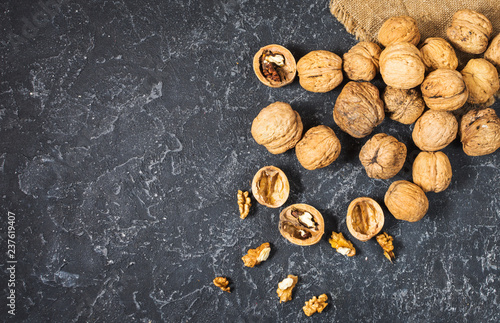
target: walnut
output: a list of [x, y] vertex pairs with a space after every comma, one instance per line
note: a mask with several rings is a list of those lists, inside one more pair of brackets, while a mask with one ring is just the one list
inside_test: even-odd
[[498, 73], [493, 64], [486, 60], [481, 58], [469, 60], [467, 64], [461, 72], [464, 80], [469, 92], [468, 102], [474, 104], [485, 103], [500, 89], [499, 77]]
[[277, 88], [289, 84], [294, 80], [296, 72], [296, 62], [293, 56], [289, 50], [282, 46], [273, 44], [262, 47], [255, 55], [253, 61], [253, 68], [256, 75], [262, 83], [270, 87]]
[[341, 145], [339, 140], [331, 128], [323, 125], [319, 125], [308, 130], [300, 141], [296, 145], [295, 150], [297, 158], [302, 166], [308, 170], [312, 170], [325, 167], [329, 165], [338, 158], [341, 150]]
[[407, 16], [400, 16], [396, 17], [392, 17], [386, 20], [382, 25], [378, 33], [378, 40], [382, 45], [386, 47], [396, 42], [408, 42], [414, 45], [418, 44], [420, 40], [420, 34], [417, 26], [417, 22], [414, 18]]
[[314, 296], [313, 298], [306, 302], [305, 301], [305, 305], [303, 308], [304, 313], [308, 316], [310, 316], [317, 312], [321, 313], [328, 304], [328, 303], [325, 302], [329, 299], [328, 298], [326, 294], [323, 294], [318, 297]]
[[470, 9], [458, 10], [453, 16], [451, 23], [446, 32], [449, 40], [459, 49], [464, 52], [474, 54], [481, 54], [487, 49], [488, 41], [491, 36], [493, 27], [490, 21], [484, 15]]
[[430, 71], [441, 68], [453, 69], [454, 71], [458, 66], [458, 59], [455, 52], [453, 48], [445, 39], [437, 37], [432, 37], [426, 39], [419, 47], [424, 65], [425, 65], [427, 70]]
[[374, 128], [382, 122], [384, 118], [384, 112], [383, 103], [379, 96], [379, 91], [377, 87], [368, 82], [358, 82], [350, 81], [343, 88], [336, 101], [333, 112], [333, 118], [337, 125], [344, 131], [356, 138], [361, 138], [370, 134]]
[[393, 250], [394, 250], [394, 247], [392, 243], [393, 239], [393, 237], [389, 235], [385, 232], [383, 232], [383, 233], [377, 236], [376, 239], [379, 244], [382, 248], [384, 252], [384, 256], [389, 260], [392, 262], [392, 261], [395, 257]]
[[351, 48], [348, 52], [343, 55], [344, 63], [344, 70], [346, 73], [348, 78], [355, 81], [370, 81], [374, 79], [379, 69], [379, 58], [381, 51], [380, 47], [376, 43], [370, 42], [359, 42]]
[[332, 90], [340, 84], [343, 80], [342, 67], [342, 59], [337, 55], [331, 52], [323, 50], [317, 50], [308, 53], [299, 60], [297, 64], [297, 70], [300, 84], [305, 90], [313, 92], [327, 92]]
[[277, 294], [280, 299], [280, 303], [290, 301], [292, 298], [292, 291], [298, 281], [298, 277], [293, 275], [288, 275], [285, 279], [278, 284]]
[[396, 219], [403, 220], [410, 222], [415, 222], [421, 220], [427, 212], [429, 205], [427, 197], [421, 188], [417, 185], [408, 181], [400, 180], [392, 183], [385, 194], [384, 201], [389, 211]]
[[367, 173], [370, 178], [388, 179], [396, 175], [400, 171], [404, 164], [406, 157], [407, 150], [405, 145], [392, 136], [382, 133], [380, 133], [375, 135], [365, 143], [360, 152], [359, 158]]
[[237, 200], [239, 208], [240, 216], [241, 219], [245, 219], [248, 216], [251, 204], [251, 199], [250, 199], [248, 191], [242, 192], [244, 191], [238, 190], [237, 196]]
[[500, 148], [500, 119], [497, 115], [494, 110], [490, 108], [479, 110], [472, 110], [470, 111], [462, 117], [460, 128], [461, 141], [463, 145], [463, 149], [466, 154], [470, 156], [480, 156], [490, 154]]
[[390, 86], [402, 89], [408, 89], [413, 88], [421, 84], [424, 78], [425, 70], [425, 66], [421, 58], [421, 54], [417, 47], [412, 44], [405, 42], [398, 42], [390, 45], [383, 50], [380, 56], [380, 72], [385, 83]]
[[336, 249], [337, 252], [343, 255], [351, 257], [355, 255], [356, 251], [352, 243], [345, 238], [344, 237], [342, 233], [340, 233], [332, 232], [331, 238], [329, 239], [330, 245], [331, 243], [332, 248]]
[[301, 119], [298, 113], [292, 109], [289, 104], [281, 102], [275, 102], [262, 109], [254, 120], [251, 127], [251, 132], [254, 139], [259, 145], [264, 145], [269, 152], [273, 154], [280, 154], [294, 147], [301, 138], [302, 134], [303, 126]]
[[352, 201], [349, 205], [346, 218], [346, 222], [349, 232], [356, 238], [361, 241], [367, 241], [380, 232], [384, 224], [385, 219], [383, 211], [378, 203], [374, 200], [368, 197], [359, 197]]
[[246, 255], [242, 257], [243, 263], [244, 261], [244, 266], [250, 267], [252, 268], [256, 265], [258, 265], [264, 261], [268, 259], [271, 249], [270, 244], [266, 242], [259, 246], [258, 248], [254, 249], [249, 249]]
[[218, 287], [222, 290], [230, 293], [230, 287], [228, 287], [229, 282], [228, 282], [227, 278], [223, 277], [215, 277], [213, 281], [214, 285]]
[[455, 139], [458, 131], [458, 123], [454, 115], [446, 111], [428, 110], [418, 119], [413, 130], [412, 135], [413, 140], [417, 147], [424, 151], [435, 151], [443, 149]]
[[463, 106], [467, 100], [469, 93], [462, 77], [461, 73], [455, 70], [447, 69], [436, 69], [428, 74], [421, 85], [422, 96], [426, 104], [430, 109], [448, 111], [453, 111]]
[[450, 185], [452, 174], [452, 170], [450, 162], [447, 156], [441, 150], [436, 152], [420, 152], [414, 161], [412, 169], [413, 182], [422, 188], [424, 192], [432, 191], [437, 193], [445, 190]]
[[399, 89], [387, 86], [384, 91], [382, 97], [385, 104], [385, 111], [389, 114], [389, 118], [404, 124], [412, 124], [420, 117], [424, 110], [425, 104], [419, 89]]
[[319, 242], [324, 232], [324, 220], [320, 212], [312, 206], [305, 204], [293, 204], [284, 209], [280, 214], [279, 226], [279, 230], [282, 236], [294, 244], [305, 246], [312, 245]]
[[257, 202], [271, 208], [277, 208], [284, 204], [288, 198], [290, 189], [287, 177], [282, 170], [274, 166], [265, 166], [258, 171], [255, 175], [252, 182], [252, 193]]
[[499, 34], [495, 37], [494, 37], [485, 53], [484, 54], [484, 58], [486, 59], [494, 65], [495, 65], [498, 71], [500, 71], [500, 34]]

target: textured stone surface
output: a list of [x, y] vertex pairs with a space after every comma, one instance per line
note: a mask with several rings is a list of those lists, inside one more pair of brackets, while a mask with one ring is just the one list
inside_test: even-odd
[[[393, 218], [383, 204], [384, 193], [393, 180], [411, 180], [411, 165], [418, 152], [411, 139], [411, 127], [386, 119], [373, 133], [386, 132], [407, 145], [409, 154], [403, 170], [391, 180], [368, 179], [358, 159], [359, 150], [370, 137], [356, 140], [340, 130], [332, 118], [333, 105], [344, 83], [332, 92], [321, 94], [304, 91], [297, 82], [279, 89], [266, 88], [253, 74], [252, 57], [260, 47], [274, 42], [289, 48], [297, 60], [311, 50], [326, 49], [340, 56], [356, 43], [328, 11], [328, 1], [184, 1], [104, 1], [60, 0], [60, 6], [45, 10], [35, 1], [21, 0], [0, 3], [0, 142], [1, 250], [0, 269], [0, 313], [6, 313], [7, 296], [6, 219], [8, 211], [16, 213], [17, 270], [16, 275], [16, 320], [23, 322], [297, 322], [307, 320], [301, 308], [310, 297], [326, 293], [330, 303], [323, 313], [312, 316], [326, 321], [461, 322], [500, 321], [500, 231], [500, 152], [480, 157], [466, 157], [458, 139], [444, 149], [454, 169], [451, 185], [444, 193], [427, 193], [430, 204], [428, 215], [419, 223], [404, 223]], [[251, 139], [250, 124], [262, 108], [276, 101], [288, 102], [300, 113], [306, 130], [321, 123], [332, 128], [340, 139], [343, 150], [334, 164], [314, 172], [300, 167], [293, 150], [273, 156]], [[375, 241], [357, 242], [349, 234], [344, 219], [350, 201], [359, 196], [371, 196], [383, 206], [386, 218], [385, 231], [394, 236], [396, 260], [391, 265]], [[282, 208], [270, 209], [254, 203], [248, 218], [240, 220], [236, 200], [237, 189], [248, 190], [255, 171], [268, 164], [282, 168], [290, 179], [291, 196]], [[307, 247], [293, 246], [278, 233], [279, 210], [294, 203], [308, 203], [324, 215], [326, 231], [320, 243]], [[269, 259], [255, 268], [245, 268], [240, 257], [265, 241], [273, 247]], [[339, 254], [327, 243], [333, 229], [354, 242], [358, 255], [349, 259]], [[291, 302], [280, 304], [276, 294], [277, 284], [290, 274], [300, 277]], [[228, 276], [232, 293], [225, 293], [211, 283], [216, 276]], [[39, 27], [24, 27], [36, 17]], [[383, 90], [380, 75], [373, 83]], [[499, 102], [492, 107], [499, 113]]]

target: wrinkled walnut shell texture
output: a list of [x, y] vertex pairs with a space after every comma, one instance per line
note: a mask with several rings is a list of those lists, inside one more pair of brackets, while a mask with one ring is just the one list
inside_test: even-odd
[[[266, 85], [270, 87], [277, 88], [284, 86], [291, 83], [294, 79], [296, 74], [296, 62], [294, 57], [289, 50], [282, 46], [276, 44], [273, 44], [262, 47], [254, 56], [253, 63], [253, 68], [256, 75], [261, 82]], [[262, 71], [261, 60], [262, 56], [266, 51], [270, 51], [274, 54], [281, 54], [284, 58], [284, 66], [279, 67], [280, 71], [281, 81], [276, 81], [265, 77]]]
[[499, 34], [495, 37], [494, 37], [485, 53], [484, 54], [484, 58], [486, 59], [494, 65], [497, 69], [497, 71], [500, 70], [500, 34]]
[[446, 111], [453, 111], [463, 106], [468, 98], [468, 90], [460, 72], [449, 69], [436, 69], [428, 74], [421, 85], [422, 96], [425, 102], [430, 109]]
[[396, 17], [392, 17], [386, 20], [382, 25], [378, 33], [378, 40], [382, 45], [386, 47], [396, 42], [408, 42], [414, 45], [418, 44], [420, 40], [420, 34], [417, 26], [417, 22], [414, 18], [407, 16], [400, 16]]
[[451, 182], [452, 174], [452, 170], [450, 162], [447, 155], [440, 151], [435, 152], [420, 152], [413, 163], [412, 170], [413, 182], [422, 188], [424, 192], [432, 191], [437, 193], [445, 190]]
[[408, 89], [413, 88], [421, 84], [424, 78], [425, 72], [425, 66], [422, 61], [420, 51], [412, 44], [405, 42], [398, 42], [390, 45], [383, 50], [380, 56], [380, 72], [385, 83], [390, 86], [402, 89]]
[[410, 222], [415, 222], [421, 220], [427, 212], [429, 205], [427, 197], [421, 188], [415, 184], [407, 181], [401, 180], [392, 183], [386, 193], [384, 199], [384, 201], [388, 209], [396, 219], [403, 220]]
[[381, 51], [380, 47], [376, 44], [372, 42], [359, 42], [351, 48], [348, 52], [343, 55], [344, 63], [344, 70], [348, 78], [355, 81], [371, 81], [376, 75], [379, 69], [379, 59]]
[[425, 108], [425, 103], [419, 90], [415, 89], [399, 89], [387, 86], [384, 91], [382, 97], [385, 104], [385, 111], [389, 113], [389, 118], [404, 124], [412, 124], [421, 116]]
[[[305, 204], [293, 204], [282, 210], [280, 214], [279, 230], [282, 236], [292, 243], [297, 245], [306, 246], [313, 245], [320, 241], [321, 238], [324, 233], [324, 220], [320, 212], [312, 206]], [[317, 227], [314, 228], [309, 228], [301, 223], [291, 212], [297, 211], [302, 212], [306, 212], [312, 215]], [[305, 238], [298, 237], [299, 229], [307, 233], [307, 237]]]
[[277, 208], [283, 205], [288, 198], [290, 189], [287, 177], [281, 169], [273, 166], [265, 166], [258, 171], [255, 175], [252, 182], [252, 193], [257, 202], [271, 208]]
[[448, 39], [459, 49], [464, 52], [474, 54], [481, 54], [487, 49], [488, 41], [491, 36], [493, 28], [491, 22], [484, 15], [469, 9], [466, 9], [458, 11], [453, 15], [451, 25], [446, 31]]
[[359, 158], [367, 173], [370, 178], [387, 179], [393, 177], [400, 171], [404, 164], [406, 157], [407, 150], [405, 145], [392, 136], [382, 133], [380, 133], [375, 135], [365, 143], [360, 152]]
[[481, 58], [469, 60], [467, 64], [461, 72], [465, 83], [469, 92], [468, 102], [474, 104], [485, 103], [499, 90], [500, 86], [498, 72], [492, 63], [486, 60]]
[[319, 125], [308, 130], [300, 141], [296, 145], [295, 150], [297, 158], [302, 166], [308, 170], [312, 170], [325, 167], [329, 165], [338, 158], [341, 150], [341, 145], [339, 140], [332, 129], [323, 125]]
[[446, 111], [428, 110], [416, 121], [412, 134], [413, 141], [422, 151], [435, 151], [443, 149], [455, 139], [458, 131], [458, 123], [454, 115]]
[[500, 119], [497, 115], [494, 110], [490, 108], [479, 110], [472, 110], [462, 117], [460, 128], [461, 139], [464, 152], [470, 156], [480, 156], [490, 154], [500, 148]]
[[378, 203], [373, 199], [366, 197], [359, 197], [352, 201], [349, 205], [346, 218], [346, 222], [349, 232], [357, 239], [361, 241], [367, 241], [380, 232], [384, 224], [385, 220], [383, 211]]
[[442, 68], [455, 70], [458, 66], [458, 59], [455, 52], [453, 48], [445, 39], [437, 37], [433, 37], [431, 38], [427, 38], [419, 48], [422, 56], [422, 60], [425, 65], [427, 70], [430, 71]]
[[310, 52], [300, 59], [297, 64], [297, 69], [300, 85], [307, 91], [324, 93], [332, 90], [340, 84], [343, 80], [342, 67], [342, 59], [337, 55], [331, 52], [323, 50], [318, 50]]

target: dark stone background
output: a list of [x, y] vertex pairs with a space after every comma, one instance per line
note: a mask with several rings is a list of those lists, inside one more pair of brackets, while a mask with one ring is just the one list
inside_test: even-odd
[[[0, 100], [1, 232], [2, 242], [0, 312], [5, 320], [13, 318], [7, 315], [7, 212], [16, 214], [16, 322], [299, 322], [316, 320], [351, 322], [498, 322], [500, 318], [499, 280], [500, 225], [499, 168], [500, 152], [481, 157], [466, 157], [458, 139], [444, 149], [453, 167], [453, 180], [446, 192], [427, 194], [431, 205], [425, 219], [413, 224], [395, 220], [382, 203], [385, 191], [394, 180], [411, 180], [411, 165], [418, 152], [411, 139], [412, 128], [387, 119], [374, 131], [390, 133], [408, 146], [408, 159], [402, 171], [391, 180], [368, 179], [357, 157], [360, 149], [369, 138], [353, 139], [334, 124], [331, 111], [342, 86], [327, 94], [306, 93], [297, 82], [276, 90], [259, 83], [251, 67], [253, 55], [260, 47], [274, 42], [289, 48], [297, 60], [311, 50], [324, 49], [342, 55], [357, 42], [329, 12], [327, 0], [227, 1], [150, 0], [144, 1], [21, 0], [0, 3]], [[251, 138], [250, 124], [261, 109], [274, 101], [286, 101], [301, 114], [305, 130], [322, 123], [333, 128], [342, 143], [341, 157], [327, 168], [310, 172], [300, 167], [293, 150], [273, 156]], [[248, 190], [255, 171], [268, 164], [282, 168], [290, 179], [291, 193], [286, 205], [307, 202], [322, 211], [327, 229], [321, 242], [308, 248], [292, 245], [279, 235], [277, 224], [279, 211], [254, 204], [249, 218], [240, 220], [235, 198], [238, 189]], [[349, 202], [359, 196], [371, 196], [383, 206], [387, 220], [384, 230], [395, 237], [396, 260], [390, 264], [375, 241], [359, 242], [348, 233], [344, 219]], [[263, 242], [270, 242], [273, 250], [268, 261], [255, 268], [244, 268], [240, 257]], [[347, 259], [331, 248], [327, 240], [332, 230], [343, 232], [355, 245], [359, 254]], [[277, 284], [290, 273], [300, 277], [291, 302], [279, 304], [276, 292]], [[324, 292], [329, 296], [329, 305], [323, 313], [307, 318], [301, 309], [307, 299]], [[231, 295], [213, 286], [212, 279], [221, 274], [231, 280]], [[373, 83], [383, 90], [380, 78]], [[499, 113], [499, 102], [492, 107]]]

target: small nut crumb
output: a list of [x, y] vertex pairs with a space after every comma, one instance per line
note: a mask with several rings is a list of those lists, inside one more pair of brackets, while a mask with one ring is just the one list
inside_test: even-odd
[[245, 266], [249, 267], [253, 267], [268, 259], [271, 250], [270, 245], [268, 242], [262, 244], [262, 245], [255, 249], [249, 249], [247, 255], [243, 256], [242, 259], [244, 263]]
[[393, 237], [389, 235], [385, 232], [383, 232], [383, 233], [377, 236], [376, 239], [379, 244], [383, 249], [384, 251], [384, 256], [392, 262], [395, 256], [393, 251], [394, 247], [392, 243], [393, 239]]
[[298, 277], [293, 275], [288, 275], [288, 277], [286, 278], [278, 284], [277, 294], [280, 299], [280, 303], [285, 302], [286, 302], [292, 299], [292, 291], [296, 284], [298, 280]]
[[242, 192], [244, 191], [238, 190], [237, 198], [238, 202], [239, 210], [241, 219], [245, 219], [248, 216], [251, 204], [251, 199], [250, 199], [248, 191]]
[[213, 281], [214, 285], [218, 287], [222, 290], [230, 293], [230, 287], [228, 287], [229, 282], [228, 282], [227, 278], [223, 277], [215, 277]]
[[328, 303], [325, 302], [329, 299], [328, 298], [326, 294], [323, 294], [318, 297], [314, 296], [313, 298], [306, 302], [305, 301], [305, 305], [303, 308], [304, 313], [308, 316], [310, 316], [316, 312], [321, 313], [328, 304]]
[[329, 241], [333, 249], [334, 248], [335, 248], [337, 252], [350, 257], [354, 256], [356, 254], [356, 250], [351, 242], [344, 238], [343, 234], [341, 233], [332, 232], [332, 235]]

